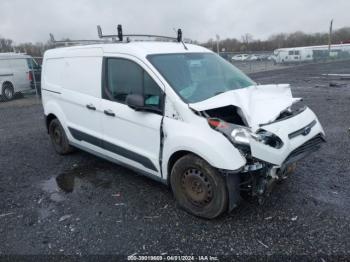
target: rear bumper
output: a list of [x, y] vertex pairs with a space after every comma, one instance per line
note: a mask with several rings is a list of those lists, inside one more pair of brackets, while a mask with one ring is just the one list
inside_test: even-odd
[[325, 141], [325, 133], [315, 114], [308, 108], [301, 113], [291, 118], [268, 125], [264, 125], [262, 128], [278, 136], [283, 141], [283, 145], [280, 150], [251, 139], [251, 152], [253, 157], [272, 164], [275, 165], [280, 166], [292, 163], [303, 158], [313, 152], [318, 150]]

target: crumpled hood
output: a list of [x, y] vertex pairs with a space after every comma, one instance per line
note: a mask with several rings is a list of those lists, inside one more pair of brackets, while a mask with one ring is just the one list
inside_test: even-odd
[[277, 85], [257, 85], [246, 88], [234, 90], [223, 93], [198, 103], [193, 103], [188, 105], [195, 110], [201, 111], [232, 105], [240, 108], [250, 127], [254, 130], [258, 128], [259, 124], [265, 124], [275, 120], [281, 112], [293, 104], [293, 102], [300, 100], [300, 98], [293, 98], [289, 84], [279, 84]]

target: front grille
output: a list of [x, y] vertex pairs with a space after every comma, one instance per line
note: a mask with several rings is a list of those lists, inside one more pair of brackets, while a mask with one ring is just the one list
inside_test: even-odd
[[304, 127], [298, 130], [293, 132], [288, 135], [289, 139], [295, 138], [296, 137], [300, 135], [307, 135], [316, 124], [317, 123], [316, 120], [313, 120], [313, 121]]
[[325, 142], [325, 139], [323, 135], [321, 134], [319, 134], [317, 135], [300, 146], [291, 152], [284, 162], [284, 164], [286, 164], [294, 162], [317, 150], [321, 147], [321, 144]]

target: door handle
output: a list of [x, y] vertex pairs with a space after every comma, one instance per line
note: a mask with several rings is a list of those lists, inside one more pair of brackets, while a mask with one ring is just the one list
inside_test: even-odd
[[104, 114], [105, 114], [109, 116], [113, 116], [114, 118], [115, 114], [112, 110], [108, 109], [109, 110], [104, 110]]
[[90, 110], [96, 110], [96, 107], [92, 104], [87, 104], [86, 107]]

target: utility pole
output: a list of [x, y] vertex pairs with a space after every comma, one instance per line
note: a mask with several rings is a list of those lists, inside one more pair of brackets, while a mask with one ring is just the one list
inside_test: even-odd
[[333, 18], [330, 23], [329, 33], [328, 42], [328, 52], [330, 58], [331, 49], [332, 39], [332, 34], [333, 22]]
[[219, 43], [220, 37], [217, 33], [216, 35], [216, 39], [217, 51], [218, 55], [219, 53]]

